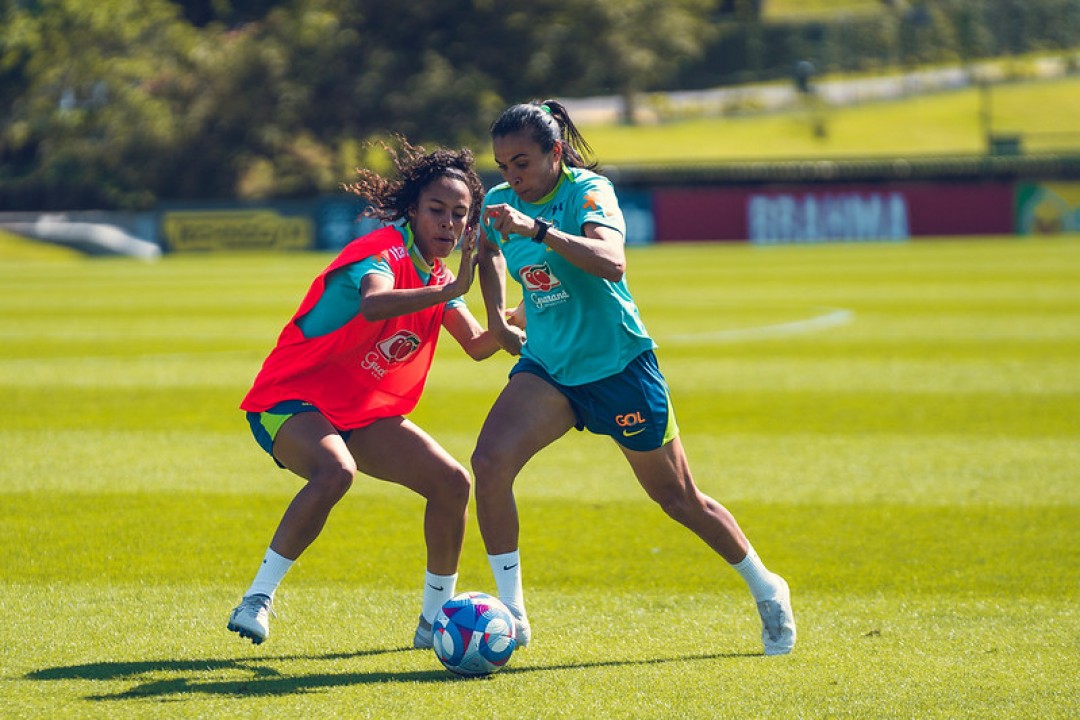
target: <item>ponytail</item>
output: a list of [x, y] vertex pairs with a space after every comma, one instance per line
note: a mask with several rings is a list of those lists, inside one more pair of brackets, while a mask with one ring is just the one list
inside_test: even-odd
[[591, 170], [597, 168], [597, 162], [592, 160], [593, 150], [573, 122], [565, 106], [556, 100], [551, 99], [541, 102], [534, 102], [512, 106], [503, 112], [491, 126], [490, 133], [493, 138], [523, 131], [528, 132], [544, 153], [550, 152], [556, 143], [560, 144], [564, 163], [570, 167], [583, 168]]

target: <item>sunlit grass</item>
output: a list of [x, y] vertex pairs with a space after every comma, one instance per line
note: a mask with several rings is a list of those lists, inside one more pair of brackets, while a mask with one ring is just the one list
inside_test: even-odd
[[0, 261], [16, 261], [33, 260], [37, 261], [60, 260], [70, 260], [81, 257], [81, 253], [75, 250], [58, 245], [53, 245], [36, 241], [30, 241], [23, 237], [6, 231], [0, 228]]
[[[965, 89], [855, 106], [829, 108], [824, 112], [825, 136], [819, 138], [814, 132], [809, 114], [804, 112], [690, 119], [650, 125], [628, 126], [614, 124], [588, 125], [581, 129], [604, 165], [658, 162], [717, 162], [733, 160], [826, 157], [908, 156], [978, 154], [986, 152], [986, 139], [980, 115], [983, 101], [978, 88]], [[1080, 78], [1073, 78], [994, 86], [992, 93], [992, 129], [999, 134], [1020, 133], [1027, 151], [1080, 148]], [[479, 156], [487, 163], [487, 152]]]
[[794, 17], [819, 16], [834, 16], [841, 13], [850, 12], [865, 13], [880, 12], [884, 9], [880, 0], [768, 0], [764, 3], [763, 14], [766, 19], [781, 20]]
[[[422, 502], [403, 489], [361, 477], [282, 585], [270, 641], [256, 648], [224, 630], [226, 615], [244, 589], [298, 480], [275, 466], [252, 441], [237, 404], [277, 333], [326, 255], [171, 257], [152, 263], [115, 259], [13, 260], [0, 245], [0, 387], [6, 400], [0, 431], [0, 648], [0, 717], [415, 717], [628, 718], [743, 717], [1070, 717], [1075, 707], [1078, 640], [1080, 403], [1080, 237], [804, 247], [668, 245], [630, 249], [629, 277], [670, 384], [683, 436], [698, 485], [732, 509], [766, 561], [792, 583], [801, 641], [791, 657], [764, 659], [754, 605], [735, 574], [645, 497], [611, 442], [574, 431], [535, 458], [518, 479], [526, 589], [535, 638], [499, 675], [477, 682], [456, 680], [427, 652], [409, 650], [423, 573]], [[478, 366], [444, 337], [425, 397], [412, 418], [464, 460], [512, 361], [503, 355]], [[459, 589], [494, 590], [474, 518], [469, 521]], [[841, 308], [849, 313], [841, 324], [800, 328], [799, 322]], [[778, 326], [783, 333], [738, 334]]]

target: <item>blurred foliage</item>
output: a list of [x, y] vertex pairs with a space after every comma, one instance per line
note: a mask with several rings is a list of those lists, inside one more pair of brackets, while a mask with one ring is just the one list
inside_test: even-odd
[[763, 22], [760, 0], [537, 0], [528, 4], [505, 0], [209, 0], [0, 0], [0, 209], [148, 208], [160, 200], [289, 197], [331, 191], [370, 155], [365, 142], [398, 131], [418, 143], [481, 147], [490, 121], [509, 103], [554, 96], [620, 95], [631, 118], [635, 98], [641, 91], [701, 87], [786, 76], [797, 59], [813, 59], [821, 71], [861, 69], [1070, 46], [1080, 34], [1080, 0], [948, 0], [883, 3], [878, 11], [825, 19]]
[[363, 141], [397, 131], [417, 142], [479, 146], [489, 124], [506, 104], [562, 92], [591, 92], [607, 83], [628, 93], [662, 80], [673, 55], [698, 52], [692, 19], [710, 10], [713, 0], [634, 0], [615, 7], [581, 0], [543, 0], [525, 5], [506, 0], [425, 0], [394, 4], [376, 0], [207, 1], [174, 3], [163, 0], [1, 0], [0, 15], [0, 209], [145, 208], [159, 200], [302, 196], [334, 189], [365, 155]]
[[[703, 21], [715, 4], [712, 0], [685, 0], [675, 3], [664, 0], [622, 0], [616, 3], [580, 2], [580, 15], [594, 29], [593, 52], [604, 58], [605, 62], [588, 64], [593, 76], [586, 78], [594, 88], [615, 88], [624, 101], [623, 116], [625, 122], [632, 122], [634, 115], [634, 99], [640, 91], [661, 85], [684, 63], [697, 59], [702, 54], [706, 42], [710, 39], [713, 26]], [[573, 46], [562, 50], [567, 54], [574, 53]]]
[[[788, 15], [771, 9], [773, 3], [765, 2], [764, 21], [744, 21], [736, 15], [715, 16], [714, 33], [699, 61], [685, 64], [666, 80], [673, 87], [692, 89], [759, 81], [790, 79], [798, 61], [811, 61], [819, 72], [876, 72], [886, 69], [938, 63], [960, 63], [986, 58], [1070, 49], [1080, 45], [1080, 0], [881, 0], [872, 7], [867, 3], [818, 1], [814, 2], [784, 2]], [[836, 8], [826, 15], [825, 4]]]

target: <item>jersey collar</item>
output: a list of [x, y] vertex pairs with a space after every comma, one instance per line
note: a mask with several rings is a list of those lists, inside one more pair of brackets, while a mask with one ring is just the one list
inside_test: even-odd
[[406, 222], [400, 227], [403, 237], [404, 243], [414, 266], [422, 278], [436, 274], [440, 263], [437, 259], [434, 266], [428, 264], [422, 255], [415, 241], [414, 235], [410, 225]]
[[568, 167], [563, 163], [561, 167], [559, 180], [551, 191], [535, 203], [531, 204], [538, 205], [546, 204], [552, 200], [559, 190], [564, 182], [573, 182], [574, 178]]

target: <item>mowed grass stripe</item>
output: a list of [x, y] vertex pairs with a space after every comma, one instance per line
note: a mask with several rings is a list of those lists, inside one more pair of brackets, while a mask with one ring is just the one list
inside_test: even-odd
[[[1080, 546], [1071, 542], [1080, 523], [1080, 507], [930, 507], [886, 504], [793, 505], [742, 501], [732, 505], [741, 522], [776, 568], [785, 568], [792, 586], [813, 593], [885, 593], [1076, 597], [1080, 581]], [[180, 584], [218, 582], [244, 585], [290, 496], [284, 494], [251, 496], [175, 493], [10, 493], [4, 497], [10, 513], [0, 533], [6, 552], [5, 582], [16, 583]], [[593, 501], [531, 499], [520, 507], [527, 586], [551, 590], [618, 587], [620, 592], [700, 593], [737, 587], [738, 581], [702, 543], [643, 498], [633, 501]], [[415, 586], [424, 562], [420, 531], [422, 504], [419, 499], [366, 498], [359, 489], [337, 507], [325, 532], [290, 575], [290, 588], [336, 584], [407, 589]], [[463, 585], [485, 587], [491, 584], [477, 533], [470, 532], [461, 573]], [[1030, 547], [1054, 551], [1030, 553]]]
[[[698, 390], [676, 406], [679, 422], [698, 432], [724, 433], [728, 432], [773, 434], [796, 433], [846, 434], [871, 433], [937, 435], [994, 434], [1019, 437], [1075, 437], [1079, 394], [1032, 394], [964, 393], [963, 402], [939, 392], [934, 393], [768, 391], [758, 390], [750, 392]], [[78, 387], [65, 389], [61, 401], [55, 391], [43, 388], [16, 388], [8, 390], [6, 418], [24, 429], [56, 430], [107, 427], [112, 430], [189, 430], [200, 429], [234, 430], [243, 424], [242, 414], [236, 408], [243, 395], [223, 396], [220, 391], [193, 385], [180, 394], [175, 389], [139, 388], [135, 391]], [[57, 403], [63, 412], [37, 411]]]
[[[697, 482], [708, 493], [727, 503], [768, 503], [780, 498], [787, 504], [909, 504], [919, 506], [1077, 506], [1075, 468], [1080, 466], [1080, 444], [1072, 438], [1020, 438], [862, 434], [852, 435], [788, 434], [781, 437], [740, 433], [719, 435], [690, 432], [682, 434]], [[123, 493], [198, 493], [284, 496], [298, 488], [300, 480], [274, 465], [239, 424], [232, 432], [88, 429], [0, 432], [0, 480], [5, 492], [70, 493], [89, 495], [115, 491], [121, 482]], [[524, 506], [538, 498], [589, 503], [643, 499], [643, 494], [614, 446], [574, 432], [531, 461], [514, 489]], [[475, 434], [466, 429], [450, 430], [441, 422], [435, 437], [456, 457], [467, 458], [475, 443]], [[353, 494], [377, 500], [406, 493], [401, 488], [360, 476]], [[601, 473], [581, 469], [595, 466], [605, 468]]]

